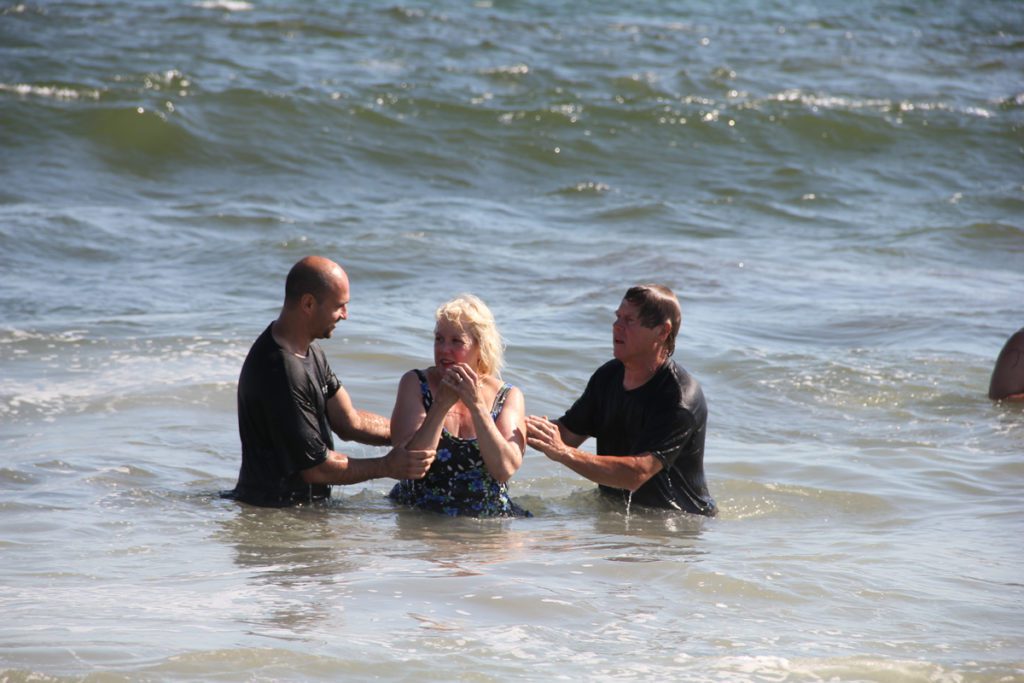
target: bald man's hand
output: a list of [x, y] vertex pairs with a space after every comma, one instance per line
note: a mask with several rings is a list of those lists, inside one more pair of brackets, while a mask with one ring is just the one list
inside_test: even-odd
[[401, 447], [394, 447], [384, 458], [384, 467], [388, 477], [396, 479], [422, 479], [426, 474], [434, 460], [436, 453], [436, 449], [412, 450]]

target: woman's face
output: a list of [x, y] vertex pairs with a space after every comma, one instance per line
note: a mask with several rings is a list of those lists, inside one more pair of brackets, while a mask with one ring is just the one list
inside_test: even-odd
[[476, 370], [479, 364], [479, 348], [472, 336], [457, 323], [442, 318], [437, 323], [435, 329], [434, 354], [435, 365], [443, 371], [458, 363], [464, 363]]

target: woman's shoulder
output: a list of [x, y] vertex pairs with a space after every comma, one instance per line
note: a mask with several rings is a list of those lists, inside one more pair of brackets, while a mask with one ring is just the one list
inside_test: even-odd
[[519, 387], [501, 379], [497, 379], [496, 384], [492, 387], [488, 387], [488, 393], [493, 393], [490, 399], [493, 402], [500, 402], [501, 405], [506, 406], [512, 405], [517, 406], [520, 411], [525, 403], [525, 397], [522, 391]]
[[484, 378], [484, 384], [487, 389], [495, 394], [502, 391], [505, 391], [510, 394], [515, 393], [522, 393], [519, 387], [497, 376], [490, 375]]
[[420, 386], [425, 382], [430, 386], [429, 371], [433, 368], [421, 369], [414, 368], [407, 371], [402, 375], [399, 384], [399, 390], [414, 390], [418, 391]]

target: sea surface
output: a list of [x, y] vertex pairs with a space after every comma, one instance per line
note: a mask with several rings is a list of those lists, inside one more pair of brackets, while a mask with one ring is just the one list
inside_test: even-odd
[[[768, 0], [640, 2], [223, 0], [0, 1], [0, 681], [850, 681], [1007, 682], [1024, 680], [1024, 405], [987, 400], [990, 371], [1005, 340], [1024, 324], [1024, 3], [1007, 0]], [[702, 382], [710, 410], [705, 472], [722, 513], [713, 519], [609, 505], [575, 474], [529, 449], [511, 491], [536, 517], [516, 520], [450, 519], [393, 507], [386, 479], [337, 489], [328, 505], [273, 511], [217, 498], [238, 474], [235, 382], [248, 347], [279, 311], [287, 268], [314, 252], [341, 262], [353, 280], [350, 316], [322, 346], [359, 408], [389, 415], [401, 373], [431, 364], [434, 307], [459, 292], [475, 292], [492, 306], [508, 346], [505, 378], [523, 389], [529, 413], [560, 416], [611, 352], [612, 314], [628, 285], [662, 281], [680, 293], [684, 317], [676, 359]], [[337, 442], [352, 457], [380, 456], [384, 449]]]

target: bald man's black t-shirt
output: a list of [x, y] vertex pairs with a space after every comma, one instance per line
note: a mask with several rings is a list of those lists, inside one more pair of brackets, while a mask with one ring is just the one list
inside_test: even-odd
[[330, 368], [322, 349], [314, 341], [305, 357], [298, 357], [279, 346], [273, 337], [270, 325], [255, 341], [246, 358], [239, 377], [237, 396], [239, 432], [242, 446], [242, 461], [238, 481], [232, 497], [251, 504], [265, 506], [282, 506], [330, 496], [330, 486], [305, 484], [300, 473], [325, 461], [329, 450], [333, 450], [333, 440], [325, 404], [339, 389], [341, 384]]
[[[706, 402], [700, 385], [687, 371], [670, 359], [643, 385], [632, 390], [623, 388], [624, 366], [619, 360], [611, 360], [593, 374], [583, 394], [558, 421], [573, 433], [597, 438], [597, 454], [610, 457], [650, 453], [662, 463], [662, 469], [632, 494], [631, 503], [652, 507], [674, 509], [711, 516], [717, 513], [716, 505], [707, 488], [703, 467], [707, 412]], [[628, 498], [628, 491], [601, 485], [602, 493]]]

